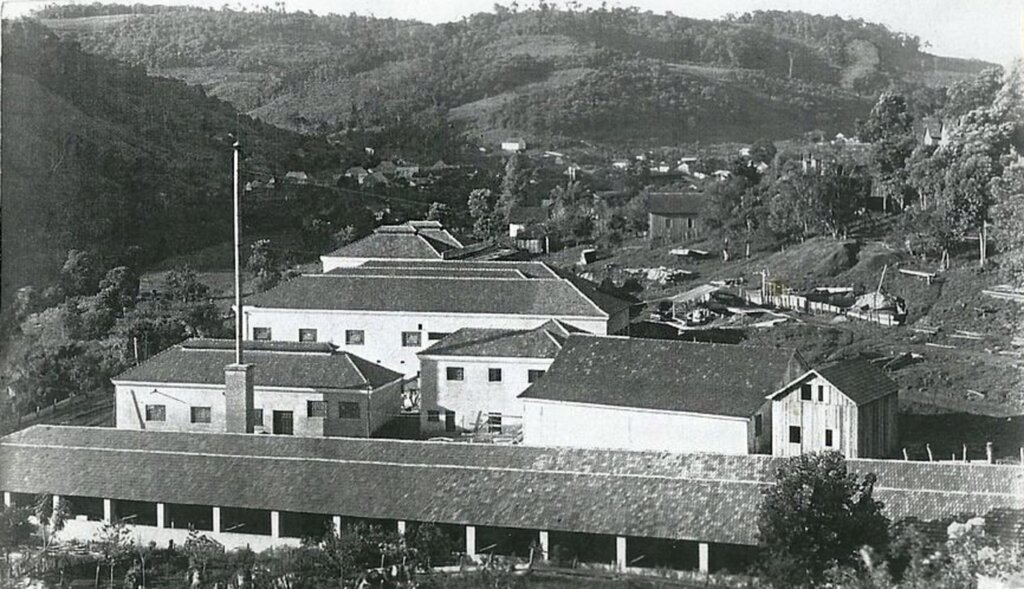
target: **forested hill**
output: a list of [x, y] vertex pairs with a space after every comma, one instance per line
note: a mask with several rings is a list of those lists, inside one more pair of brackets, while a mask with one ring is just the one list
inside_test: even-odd
[[138, 264], [230, 238], [232, 133], [239, 132], [247, 148], [246, 167], [273, 172], [309, 140], [305, 137], [239, 115], [229, 103], [205, 95], [203, 89], [170, 79], [147, 77], [145, 70], [86, 53], [31, 21], [3, 22], [2, 101], [3, 207], [3, 302], [8, 304], [13, 288], [26, 284], [48, 285], [71, 248], [85, 250], [112, 265], [129, 262]]
[[274, 11], [186, 10], [71, 18], [56, 9], [39, 13], [49, 27], [78, 39], [85, 49], [197, 84], [267, 122], [302, 131], [332, 131], [404, 124], [435, 125], [459, 122], [488, 139], [511, 133], [537, 138], [651, 142], [750, 140], [759, 136], [781, 138], [818, 128], [830, 133], [852, 131], [854, 118], [865, 116], [879, 91], [895, 83], [929, 97], [926, 90], [979, 72], [987, 63], [936, 57], [921, 51], [918, 38], [890, 31], [881, 25], [791, 12], [759, 12], [714, 22], [619, 8], [578, 11], [555, 9], [543, 3], [533, 10], [515, 11], [503, 9], [436, 26], [410, 21]]

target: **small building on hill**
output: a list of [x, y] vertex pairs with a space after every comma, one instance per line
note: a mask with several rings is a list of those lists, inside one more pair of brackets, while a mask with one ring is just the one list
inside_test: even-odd
[[[252, 401], [254, 432], [314, 437], [329, 436], [368, 437], [400, 412], [403, 378], [400, 374], [324, 343], [300, 342], [249, 342], [245, 344], [244, 362], [254, 365], [255, 372]], [[225, 391], [225, 367], [234, 361], [234, 341], [195, 339], [174, 346], [133, 367], [112, 379], [115, 389], [115, 426], [121, 429], [190, 432], [225, 432], [228, 418]]]
[[527, 228], [545, 223], [549, 218], [550, 208], [541, 206], [515, 206], [511, 208], [509, 215], [509, 237], [514, 239]]
[[647, 195], [648, 237], [652, 242], [675, 242], [698, 237], [702, 234], [704, 221], [703, 217], [704, 195], [694, 192], [652, 192]]
[[442, 339], [418, 354], [421, 364], [420, 396], [421, 432], [428, 433], [467, 431], [483, 431], [491, 433], [509, 433], [520, 429], [522, 420], [522, 402], [516, 397], [544, 374], [571, 333], [582, 333], [580, 329], [558, 320], [551, 320], [534, 329], [524, 330], [464, 328]]
[[526, 148], [526, 141], [521, 138], [509, 138], [501, 141], [501, 149], [506, 152], [512, 153], [524, 151]]
[[833, 364], [804, 373], [771, 395], [772, 415], [771, 433], [773, 454], [780, 456], [791, 456], [809, 452], [832, 450], [843, 453], [847, 458], [886, 458], [896, 456], [899, 447], [898, 424], [898, 386], [880, 369], [865, 360], [854, 360]]

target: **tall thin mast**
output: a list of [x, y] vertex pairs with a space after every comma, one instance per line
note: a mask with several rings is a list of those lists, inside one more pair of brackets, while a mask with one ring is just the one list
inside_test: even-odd
[[236, 313], [235, 320], [236, 325], [235, 350], [235, 364], [243, 364], [243, 358], [242, 343], [244, 338], [243, 315], [241, 292], [240, 219], [239, 184], [239, 169], [240, 143], [236, 140], [233, 145], [234, 152], [233, 157], [233, 176], [234, 238], [235, 302]]

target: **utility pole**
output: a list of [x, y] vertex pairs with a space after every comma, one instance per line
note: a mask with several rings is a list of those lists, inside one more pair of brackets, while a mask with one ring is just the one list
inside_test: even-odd
[[980, 251], [980, 255], [979, 259], [980, 267], [984, 268], [985, 266], [987, 254], [987, 221], [983, 220], [982, 228], [979, 235]]
[[241, 365], [243, 361], [242, 343], [244, 338], [243, 315], [241, 292], [240, 217], [239, 184], [239, 174], [240, 142], [236, 140], [233, 144], [233, 190], [234, 234], [235, 308], [236, 335], [235, 340], [235, 363]]

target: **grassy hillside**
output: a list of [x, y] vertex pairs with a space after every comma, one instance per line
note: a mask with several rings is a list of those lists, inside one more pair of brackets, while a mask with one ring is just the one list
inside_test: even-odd
[[143, 264], [230, 238], [232, 133], [239, 133], [246, 149], [244, 167], [251, 174], [283, 173], [285, 166], [316, 151], [312, 140], [238, 114], [231, 104], [205, 94], [202, 88], [171, 79], [148, 77], [144, 70], [80, 51], [73, 42], [63, 41], [33, 22], [5, 22], [3, 30], [2, 126], [4, 216], [3, 249], [3, 300], [7, 302], [12, 289], [28, 283], [43, 287], [51, 282], [70, 248], [87, 250], [107, 262]]
[[393, 125], [417, 117], [441, 115], [467, 125], [469, 131], [487, 140], [514, 133], [547, 140], [562, 138], [632, 142], [747, 141], [760, 136], [783, 139], [812, 129], [851, 132], [854, 118], [865, 116], [877, 92], [894, 82], [911, 85], [945, 84], [978, 72], [986, 63], [935, 57], [920, 51], [918, 39], [870, 23], [797, 13], [759, 12], [727, 20], [705, 21], [619, 8], [578, 12], [545, 8], [516, 12], [497, 6], [496, 13], [477, 14], [462, 21], [434, 26], [412, 21], [333, 15], [321, 17], [302, 13], [178, 10], [147, 14], [45, 19], [46, 26], [79, 40], [87, 50], [204, 86], [209, 92], [272, 124], [301, 131], [326, 131]]

